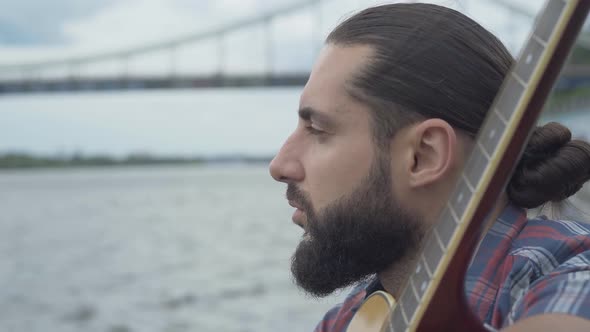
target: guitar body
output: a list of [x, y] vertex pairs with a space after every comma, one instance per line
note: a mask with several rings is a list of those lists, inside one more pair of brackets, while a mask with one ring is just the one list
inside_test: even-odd
[[[355, 314], [345, 332], [390, 332], [389, 325], [390, 314], [395, 305], [395, 300], [390, 294], [383, 291], [379, 291], [372, 294], [364, 301]], [[442, 306], [447, 309], [446, 312], [449, 322], [448, 326], [452, 326], [448, 331], [453, 332], [458, 331], [487, 332], [483, 325], [471, 312], [467, 307], [465, 303], [455, 303], [458, 302], [450, 297]], [[442, 326], [434, 326], [427, 330], [431, 331], [446, 331]]]
[[388, 293], [382, 291], [378, 291], [370, 295], [363, 303], [355, 314], [348, 327], [346, 332], [381, 332], [386, 331], [388, 324], [384, 324], [387, 322], [391, 310], [395, 304], [394, 298]]

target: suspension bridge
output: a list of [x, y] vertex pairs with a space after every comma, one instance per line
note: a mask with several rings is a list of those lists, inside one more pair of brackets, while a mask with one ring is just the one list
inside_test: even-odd
[[[15, 93], [63, 91], [144, 89], [273, 86], [303, 86], [308, 79], [309, 69], [292, 71], [278, 70], [276, 66], [277, 58], [277, 48], [273, 28], [276, 24], [290, 15], [303, 12], [310, 16], [311, 30], [308, 47], [313, 50], [318, 50], [324, 38], [322, 30], [323, 19], [322, 4], [332, 0], [303, 0], [283, 7], [207, 30], [171, 39], [119, 50], [82, 56], [65, 56], [61, 58], [27, 63], [7, 64], [0, 64], [0, 94]], [[232, 71], [228, 65], [228, 59], [232, 52], [241, 52], [233, 49], [227, 40], [230, 35], [258, 27], [263, 29], [261, 58], [256, 60], [262, 67], [255, 71], [245, 72]], [[214, 54], [217, 64], [215, 69], [207, 73], [185, 73], [178, 67], [178, 53], [184, 48], [207, 43], [215, 45], [209, 52]], [[165, 73], [154, 75], [133, 72], [129, 69], [137, 59], [157, 53], [168, 53]], [[582, 84], [590, 84], [590, 65], [569, 65], [564, 69], [559, 86], [570, 88]], [[84, 69], [106, 62], [118, 63], [119, 70], [109, 75], [92, 75], [84, 74]], [[497, 6], [509, 11], [515, 17], [523, 16], [530, 20], [533, 14], [526, 11], [507, 0], [492, 0]], [[590, 38], [582, 37], [577, 43], [590, 51]], [[59, 74], [46, 74], [57, 70]]]

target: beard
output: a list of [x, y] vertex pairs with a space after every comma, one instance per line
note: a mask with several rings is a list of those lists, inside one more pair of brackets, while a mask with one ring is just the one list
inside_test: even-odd
[[391, 175], [388, 158], [378, 157], [374, 162], [366, 179], [352, 192], [340, 198], [316, 213], [307, 195], [292, 184], [287, 185], [287, 198], [301, 206], [307, 217], [305, 235], [297, 247], [291, 262], [291, 270], [297, 285], [311, 295], [317, 297], [324, 297], [339, 289], [352, 285], [388, 268], [406, 256], [410, 251], [418, 249], [423, 234], [420, 218], [403, 208], [393, 195]]

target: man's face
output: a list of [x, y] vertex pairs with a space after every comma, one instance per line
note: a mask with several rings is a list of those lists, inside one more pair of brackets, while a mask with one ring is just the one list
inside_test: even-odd
[[[297, 127], [284, 144], [270, 165], [271, 175], [278, 181], [296, 184], [299, 189], [307, 194], [310, 201], [318, 211], [358, 186], [368, 173], [375, 155], [372, 138], [368, 108], [350, 97], [346, 91], [345, 85], [371, 53], [371, 49], [363, 47], [345, 48], [328, 45], [321, 53], [301, 96], [299, 108], [299, 119]], [[305, 228], [307, 216], [298, 205], [294, 217], [294, 222]]]
[[384, 269], [391, 265], [416, 244], [420, 234], [417, 226], [419, 222], [398, 203], [393, 194], [390, 151], [382, 151], [375, 146], [371, 126], [371, 118], [368, 107], [349, 96], [346, 87], [354, 76], [369, 59], [372, 49], [364, 46], [344, 47], [328, 45], [322, 52], [301, 95], [298, 125], [270, 165], [271, 174], [276, 180], [288, 183], [287, 196], [290, 204], [296, 208], [293, 218], [294, 222], [304, 228], [305, 234], [293, 257], [292, 271], [298, 284], [310, 293], [319, 296], [325, 295]]

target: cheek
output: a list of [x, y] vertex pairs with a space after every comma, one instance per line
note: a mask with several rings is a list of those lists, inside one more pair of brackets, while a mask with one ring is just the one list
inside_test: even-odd
[[373, 158], [373, 149], [369, 142], [363, 142], [360, 140], [345, 140], [329, 144], [316, 146], [310, 153], [306, 169], [306, 186], [315, 209], [319, 210], [342, 196], [353, 191], [366, 177], [369, 173]]

